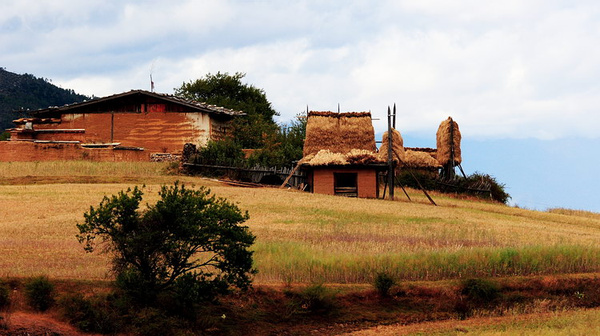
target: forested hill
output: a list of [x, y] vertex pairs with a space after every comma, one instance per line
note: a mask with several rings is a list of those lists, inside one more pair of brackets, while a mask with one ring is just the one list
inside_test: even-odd
[[14, 126], [12, 120], [22, 117], [27, 116], [27, 110], [35, 110], [52, 106], [61, 106], [67, 104], [84, 101], [91, 98], [83, 95], [77, 94], [72, 90], [60, 88], [50, 83], [48, 79], [38, 78], [30, 74], [16, 74], [8, 71], [4, 68], [0, 68], [0, 133], [6, 129]]

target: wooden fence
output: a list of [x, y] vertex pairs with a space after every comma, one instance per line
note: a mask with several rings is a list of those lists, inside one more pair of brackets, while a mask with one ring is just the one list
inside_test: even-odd
[[[276, 168], [262, 167], [245, 168], [226, 166], [211, 165], [191, 163], [183, 163], [184, 168], [190, 172], [211, 175], [225, 175], [232, 179], [249, 182], [273, 185], [281, 185], [293, 170], [293, 167]], [[303, 172], [296, 171], [291, 176], [286, 185], [297, 188], [298, 188], [306, 184], [307, 178]]]

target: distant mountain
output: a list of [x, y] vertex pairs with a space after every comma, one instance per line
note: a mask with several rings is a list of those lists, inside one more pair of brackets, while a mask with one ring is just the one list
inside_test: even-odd
[[6, 129], [14, 126], [12, 120], [22, 117], [28, 116], [27, 112], [52, 106], [60, 106], [77, 102], [81, 102], [92, 98], [83, 95], [77, 94], [73, 90], [60, 88], [52, 84], [48, 79], [38, 78], [30, 74], [16, 74], [8, 71], [4, 68], [0, 68], [0, 134]]

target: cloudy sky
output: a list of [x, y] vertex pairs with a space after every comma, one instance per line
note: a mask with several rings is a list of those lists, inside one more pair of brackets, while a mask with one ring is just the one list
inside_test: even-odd
[[398, 125], [407, 146], [435, 146], [435, 132], [439, 123], [450, 115], [459, 123], [463, 138], [463, 165], [468, 174], [477, 171], [489, 173], [506, 185], [515, 205], [538, 209], [562, 207], [600, 211], [598, 177], [600, 134], [600, 17], [600, 1], [527, 0], [479, 1], [475, 0], [259, 1], [214, 1], [0, 0], [0, 66], [17, 73], [28, 73], [51, 79], [53, 83], [83, 94], [101, 96], [150, 87], [151, 72], [158, 92], [172, 93], [174, 88], [212, 72], [244, 72], [248, 83], [264, 89], [284, 123], [305, 110], [336, 110], [339, 103], [342, 111], [370, 111], [381, 121], [374, 121], [377, 134], [384, 130], [387, 105], [398, 104]]

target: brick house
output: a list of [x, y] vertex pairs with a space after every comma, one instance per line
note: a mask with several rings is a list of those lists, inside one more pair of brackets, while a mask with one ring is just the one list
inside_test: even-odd
[[15, 120], [16, 127], [8, 130], [11, 134], [11, 141], [0, 143], [0, 161], [23, 161], [81, 159], [116, 161], [122, 160], [135, 161], [150, 161], [150, 155], [158, 153], [177, 154], [181, 152], [185, 143], [192, 143], [202, 147], [210, 140], [218, 140], [228, 133], [231, 119], [244, 113], [169, 95], [140, 90], [133, 90], [124, 93], [60, 107], [51, 107], [33, 112], [33, 117]]

